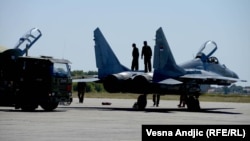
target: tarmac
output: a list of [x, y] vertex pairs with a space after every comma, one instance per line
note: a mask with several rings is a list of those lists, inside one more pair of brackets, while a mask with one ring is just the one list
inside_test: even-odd
[[[200, 102], [202, 110], [198, 112], [191, 112], [184, 108], [177, 108], [179, 101], [170, 101], [162, 100], [159, 107], [153, 107], [153, 102], [149, 100], [145, 111], [137, 111], [131, 108], [136, 99], [108, 99], [86, 98], [83, 104], [78, 103], [78, 99], [74, 99], [72, 104], [68, 106], [59, 106], [55, 111], [49, 112], [44, 111], [39, 107], [35, 112], [24, 112], [20, 110], [16, 110], [12, 107], [0, 107], [0, 141], [46, 141], [50, 140], [57, 141], [131, 141], [137, 141], [141, 140], [142, 129], [142, 125], [148, 124], [153, 125], [209, 125], [213, 124], [226, 125], [250, 125], [250, 103], [239, 103], [205, 102]], [[102, 105], [103, 101], [105, 103], [111, 103], [111, 105]]]

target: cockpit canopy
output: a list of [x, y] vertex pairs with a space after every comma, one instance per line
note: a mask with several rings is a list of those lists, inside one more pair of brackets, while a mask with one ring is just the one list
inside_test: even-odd
[[219, 61], [217, 57], [211, 56], [213, 57], [209, 57], [207, 61], [208, 63], [219, 64]]
[[31, 47], [42, 35], [41, 31], [37, 28], [33, 28], [31, 29], [21, 37], [15, 46], [14, 49], [20, 49], [21, 51], [21, 56], [25, 54]]
[[215, 63], [218, 64], [219, 62], [217, 58], [215, 57], [211, 57], [212, 53], [213, 55], [214, 53], [217, 49], [217, 45], [214, 41], [208, 40], [210, 41], [207, 41], [202, 45], [200, 50], [198, 52], [196, 56], [196, 58], [200, 58], [203, 62]]

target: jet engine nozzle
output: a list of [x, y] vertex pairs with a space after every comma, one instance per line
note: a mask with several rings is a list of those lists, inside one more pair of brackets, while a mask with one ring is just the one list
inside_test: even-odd
[[132, 88], [138, 93], [143, 93], [141, 94], [149, 93], [149, 92], [151, 89], [151, 84], [152, 76], [144, 75], [138, 75], [134, 77], [133, 82], [132, 82], [134, 87]]

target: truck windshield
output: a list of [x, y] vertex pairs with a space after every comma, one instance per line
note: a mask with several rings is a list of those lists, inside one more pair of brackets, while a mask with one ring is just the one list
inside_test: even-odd
[[53, 71], [54, 75], [59, 76], [70, 76], [70, 73], [68, 65], [63, 63], [54, 63]]

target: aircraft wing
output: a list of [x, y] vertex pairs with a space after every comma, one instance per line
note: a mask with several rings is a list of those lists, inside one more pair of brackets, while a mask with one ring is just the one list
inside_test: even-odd
[[210, 84], [225, 85], [229, 85], [236, 82], [246, 82], [246, 80], [243, 80], [235, 78], [221, 76], [214, 73], [209, 72], [201, 70], [200, 73], [190, 74], [186, 74], [179, 77], [172, 78], [168, 78], [155, 83], [170, 85], [176, 85], [191, 81], [194, 82], [196, 82], [198, 84]]
[[6, 50], [7, 50], [7, 48], [0, 46], [0, 53]]
[[200, 84], [218, 84], [225, 85], [237, 82], [246, 82], [246, 80], [242, 80], [228, 77], [218, 76], [201, 75], [195, 74], [186, 74], [188, 75], [184, 75], [179, 78], [178, 79], [178, 80], [171, 78], [165, 79], [161, 81], [157, 82], [157, 83], [161, 84], [174, 85], [182, 84], [183, 82], [188, 80], [191, 81], [195, 81]]
[[73, 79], [72, 82], [95, 82], [101, 80], [98, 78], [83, 78], [79, 79]]
[[183, 82], [170, 78], [163, 80], [159, 82], [156, 82], [162, 84], [173, 85], [182, 84]]
[[179, 78], [184, 79], [191, 79], [195, 81], [198, 81], [205, 84], [229, 84], [234, 83], [242, 80], [234, 78], [228, 77], [226, 77], [218, 75], [211, 75], [195, 74], [187, 74], [182, 76]]

